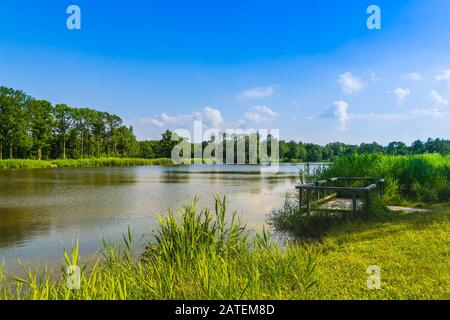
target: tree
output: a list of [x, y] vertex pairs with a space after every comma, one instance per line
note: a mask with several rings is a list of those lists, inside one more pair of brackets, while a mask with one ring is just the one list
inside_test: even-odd
[[172, 137], [175, 135], [171, 131], [167, 130], [162, 134], [162, 138], [160, 141], [160, 151], [159, 149], [160, 154], [158, 154], [158, 157], [165, 158], [171, 158], [172, 149], [178, 144], [178, 139], [174, 141], [172, 141]]
[[322, 147], [318, 145], [314, 144], [305, 144], [305, 146], [307, 153], [307, 161], [310, 162], [319, 162], [323, 160], [322, 149]]
[[29, 117], [30, 125], [30, 129], [33, 147], [37, 152], [37, 159], [40, 160], [42, 159], [42, 152], [43, 148], [49, 147], [52, 136], [53, 123], [54, 119], [52, 114], [53, 108], [50, 102], [42, 100], [30, 100], [27, 104], [27, 109]]
[[425, 147], [423, 142], [419, 140], [415, 140], [411, 145], [411, 150], [413, 154], [420, 154], [424, 152], [425, 151]]
[[54, 109], [55, 123], [55, 128], [54, 130], [57, 136], [61, 146], [62, 158], [66, 160], [66, 149], [67, 137], [69, 133], [73, 128], [75, 120], [74, 110], [68, 106], [64, 104], [57, 104]]
[[139, 157], [148, 159], [152, 159], [155, 158], [155, 144], [157, 144], [157, 142], [153, 141], [139, 141]]
[[[27, 114], [25, 111], [25, 105], [31, 99], [25, 93], [4, 87], [0, 87], [0, 150], [4, 149], [2, 144], [9, 145], [9, 158], [13, 159], [13, 150], [14, 146], [19, 146], [27, 147], [29, 142], [27, 131]], [[3, 158], [2, 150], [0, 152], [0, 158]]]
[[303, 145], [296, 142], [292, 140], [286, 144], [287, 146], [286, 158], [290, 160], [300, 160], [298, 161], [306, 160], [306, 150]]
[[405, 155], [408, 153], [408, 149], [405, 143], [397, 141], [396, 141], [389, 143], [387, 147], [387, 153], [391, 155]]
[[366, 153], [367, 154], [382, 153], [383, 151], [383, 147], [377, 143], [375, 142], [374, 142], [370, 144], [362, 143], [359, 147], [358, 153], [362, 154]]

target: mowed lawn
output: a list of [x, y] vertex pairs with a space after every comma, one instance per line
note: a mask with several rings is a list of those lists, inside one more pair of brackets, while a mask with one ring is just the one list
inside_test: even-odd
[[[318, 256], [315, 276], [318, 280], [317, 285], [310, 290], [310, 297], [314, 299], [450, 299], [450, 204], [446, 203], [435, 207], [431, 213], [418, 213], [402, 214], [388, 222], [356, 224], [340, 228], [326, 237], [321, 245], [316, 245], [321, 252]], [[381, 270], [381, 289], [368, 290], [367, 281], [369, 275], [366, 268], [371, 265], [377, 265]]]

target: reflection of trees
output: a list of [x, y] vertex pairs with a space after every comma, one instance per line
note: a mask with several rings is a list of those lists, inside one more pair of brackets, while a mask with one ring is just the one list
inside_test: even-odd
[[162, 183], [189, 183], [191, 176], [190, 178], [190, 173], [184, 172], [171, 171], [167, 171], [161, 173], [159, 181]]
[[48, 233], [50, 229], [51, 223], [49, 217], [43, 214], [36, 216], [36, 212], [30, 212], [29, 208], [0, 208], [0, 248], [7, 248], [7, 247], [20, 245], [38, 233]]
[[127, 206], [133, 200], [133, 196], [128, 189], [108, 188], [105, 192], [108, 203], [99, 203], [98, 194], [90, 191], [98, 190], [103, 194], [102, 187], [118, 186], [127, 186], [136, 182], [136, 170], [129, 168], [125, 169], [119, 168], [100, 168], [96, 169], [72, 168], [71, 169], [31, 170], [5, 171], [0, 173], [0, 248], [10, 247], [22, 244], [38, 235], [45, 235], [50, 233], [53, 224], [65, 225], [64, 220], [69, 227], [71, 219], [78, 219], [83, 216], [89, 219], [99, 219], [103, 218], [112, 211], [117, 212], [117, 210], [110, 210], [111, 206], [125, 211]]

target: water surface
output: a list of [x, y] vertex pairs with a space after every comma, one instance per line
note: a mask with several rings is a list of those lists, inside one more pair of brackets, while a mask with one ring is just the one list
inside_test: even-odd
[[227, 195], [230, 209], [236, 209], [241, 215], [244, 222], [252, 229], [258, 229], [265, 223], [268, 213], [274, 208], [279, 206], [288, 192], [293, 192], [298, 173], [299, 165], [281, 165], [278, 174], [261, 174], [259, 166], [219, 165], [197, 165], [174, 167], [83, 168], [70, 168], [0, 171], [0, 261], [5, 260], [7, 264], [13, 263], [19, 258], [24, 261], [30, 260], [53, 261], [61, 256], [63, 245], [70, 247], [73, 242], [78, 239], [82, 254], [89, 254], [96, 251], [100, 246], [101, 237], [112, 241], [120, 239], [130, 225], [134, 230], [137, 237], [144, 236], [143, 241], [149, 238], [151, 228], [155, 226], [157, 215], [166, 213], [169, 208], [174, 210], [192, 200], [196, 195], [200, 197], [199, 206], [211, 206], [214, 194]]

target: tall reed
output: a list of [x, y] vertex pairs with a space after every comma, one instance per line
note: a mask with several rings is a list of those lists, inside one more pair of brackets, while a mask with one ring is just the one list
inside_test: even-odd
[[[198, 210], [196, 201], [179, 210], [178, 214], [170, 213], [159, 219], [158, 227], [154, 232], [155, 240], [147, 245], [144, 254], [136, 255], [133, 250], [133, 233], [129, 230], [120, 244], [112, 244], [104, 241], [101, 256], [82, 264], [78, 252], [78, 244], [74, 247], [71, 254], [64, 252], [65, 262], [59, 274], [49, 268], [25, 268], [24, 276], [12, 275], [0, 269], [0, 299], [303, 299], [308, 298], [308, 292], [317, 283], [314, 274], [316, 253], [312, 249], [295, 245], [288, 245], [281, 248], [274, 243], [266, 232], [252, 236], [235, 213], [228, 214], [225, 199], [216, 198], [213, 211], [207, 208]], [[81, 273], [79, 290], [71, 290], [67, 285], [66, 266], [79, 265]]]

